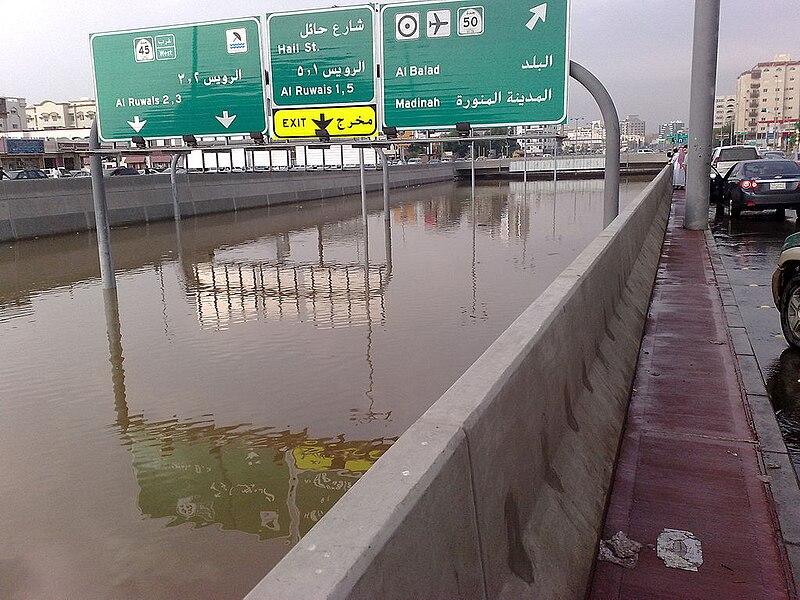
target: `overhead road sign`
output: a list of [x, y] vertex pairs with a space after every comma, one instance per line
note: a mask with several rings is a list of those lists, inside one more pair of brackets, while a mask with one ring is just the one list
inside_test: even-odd
[[533, 124], [553, 124], [563, 122], [567, 113], [567, 86], [569, 78], [568, 34], [569, 30], [569, 0], [503, 0], [447, 0], [435, 2], [416, 2], [384, 5], [381, 9], [382, 39], [381, 47], [383, 115], [383, 125], [406, 129], [454, 128], [457, 122], [468, 122], [474, 127], [485, 127]]
[[93, 34], [90, 39], [98, 112], [99, 134], [103, 141], [126, 141], [137, 135], [147, 138], [167, 138], [188, 135], [233, 135], [267, 131], [266, 96], [261, 48], [260, 22], [256, 17], [235, 20], [173, 26], [141, 30]]
[[[305, 127], [283, 127], [283, 119], [292, 119], [286, 109], [314, 109], [308, 112], [296, 110], [295, 119], [310, 118], [314, 112], [316, 119], [325, 112], [326, 120], [337, 114], [323, 129], [332, 137], [353, 137], [353, 128], [341, 130], [336, 127], [340, 116], [345, 122], [351, 113], [331, 110], [338, 107], [359, 106], [359, 116], [367, 116], [362, 109], [376, 103], [375, 64], [374, 8], [368, 6], [352, 7], [270, 14], [267, 18], [268, 53], [268, 67], [273, 114], [274, 136], [280, 138], [315, 137], [315, 132]], [[377, 120], [372, 107], [373, 130], [360, 135], [373, 135], [377, 130]]]

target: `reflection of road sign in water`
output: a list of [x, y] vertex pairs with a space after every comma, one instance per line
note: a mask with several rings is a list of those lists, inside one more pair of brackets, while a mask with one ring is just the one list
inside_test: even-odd
[[266, 131], [265, 94], [258, 19], [251, 18], [231, 21], [92, 35], [91, 44], [101, 138], [107, 141], [126, 140], [137, 134], [150, 138], [177, 137], [184, 135], [225, 135]]
[[568, 45], [569, 0], [509, 0], [479, 3], [474, 0], [441, 0], [424, 2], [404, 2], [381, 7], [382, 45], [383, 125], [406, 129], [453, 128], [457, 122], [468, 122], [474, 126], [492, 126], [559, 123], [565, 119], [569, 70]]
[[[267, 18], [269, 46], [269, 68], [274, 115], [280, 111], [281, 125], [284, 119], [307, 119], [304, 127], [282, 127], [275, 121], [274, 136], [283, 138], [302, 137], [315, 137], [315, 129], [308, 130], [309, 113], [288, 114], [285, 109], [313, 108], [312, 112], [332, 114], [331, 107], [370, 106], [376, 101], [373, 19], [374, 10], [367, 5], [337, 9], [330, 9], [273, 14]], [[332, 136], [372, 134], [342, 133], [336, 126], [337, 121], [332, 121], [325, 130]], [[355, 129], [364, 130], [363, 126], [357, 125]], [[374, 109], [371, 108], [374, 125]]]
[[415, 12], [408, 13], [403, 13], [396, 15], [395, 21], [396, 39], [401, 40], [412, 40], [419, 39], [420, 35], [419, 18], [419, 13]]

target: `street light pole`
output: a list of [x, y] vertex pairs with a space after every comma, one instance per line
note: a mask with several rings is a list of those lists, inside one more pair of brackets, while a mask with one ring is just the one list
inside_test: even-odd
[[709, 188], [709, 174], [711, 170], [711, 159], [713, 139], [713, 124], [721, 0], [695, 0], [693, 51], [691, 78], [690, 117], [690, 130], [684, 227], [691, 230], [704, 230], [708, 228]]

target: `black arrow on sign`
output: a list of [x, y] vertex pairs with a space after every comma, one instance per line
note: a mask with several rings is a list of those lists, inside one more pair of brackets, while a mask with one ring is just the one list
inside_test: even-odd
[[332, 123], [333, 119], [326, 119], [324, 113], [321, 113], [319, 120], [315, 119], [312, 119], [312, 122], [320, 129], [327, 131], [328, 126]]

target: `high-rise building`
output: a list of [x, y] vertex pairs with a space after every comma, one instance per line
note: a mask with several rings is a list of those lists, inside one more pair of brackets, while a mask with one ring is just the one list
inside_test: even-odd
[[724, 96], [716, 96], [715, 101], [714, 120], [713, 129], [721, 129], [734, 120], [736, 111], [736, 95], [726, 95]]
[[688, 132], [685, 122], [674, 120], [659, 126], [659, 138], [665, 138], [675, 136], [679, 134]]
[[0, 132], [21, 131], [26, 128], [26, 102], [25, 98], [11, 97], [6, 97], [0, 96]]
[[81, 99], [67, 102], [56, 102], [47, 100], [26, 108], [27, 129], [36, 130], [41, 130], [63, 128], [90, 128], [96, 112], [96, 101], [89, 99]]
[[645, 135], [646, 125], [645, 121], [641, 120], [638, 115], [628, 115], [624, 121], [620, 122], [621, 135], [626, 136], [638, 136], [644, 139]]
[[800, 61], [793, 61], [789, 55], [778, 55], [770, 62], [759, 63], [749, 70], [742, 73], [737, 79], [735, 130], [747, 139], [761, 140], [766, 144], [780, 147], [784, 139], [796, 128], [800, 118]]

